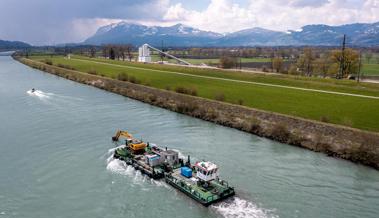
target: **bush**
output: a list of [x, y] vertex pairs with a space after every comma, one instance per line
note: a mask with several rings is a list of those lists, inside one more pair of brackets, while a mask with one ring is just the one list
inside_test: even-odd
[[87, 72], [87, 73], [93, 75], [97, 75], [97, 71], [93, 69], [92, 69], [88, 71]]
[[297, 69], [296, 65], [291, 65], [289, 69], [288, 74], [293, 75], [298, 75], [299, 73], [297, 70]]
[[303, 140], [302, 138], [302, 134], [300, 132], [296, 131], [295, 131], [290, 134], [289, 133], [289, 137], [287, 142], [292, 145], [299, 146], [301, 146]]
[[330, 121], [330, 119], [326, 116], [321, 116], [320, 119], [321, 122], [329, 123]]
[[266, 67], [268, 66], [263, 66], [262, 69], [263, 72], [269, 72], [268, 68]]
[[59, 64], [56, 66], [63, 68], [71, 70], [75, 70], [75, 68], [69, 65]]
[[261, 131], [261, 122], [257, 119], [255, 118], [253, 118], [248, 122], [249, 124], [247, 131], [249, 131], [249, 132], [257, 134], [258, 133]]
[[177, 112], [186, 114], [191, 113], [198, 109], [197, 105], [193, 103], [189, 102], [187, 103], [178, 103], [176, 106], [176, 108]]
[[119, 73], [117, 79], [121, 81], [128, 81], [129, 78], [127, 74], [125, 73]]
[[221, 93], [217, 93], [215, 96], [215, 100], [220, 101], [225, 101], [225, 97], [224, 93], [220, 92]]
[[290, 133], [287, 128], [284, 124], [275, 124], [271, 130], [271, 136], [276, 140], [280, 142], [286, 142], [288, 141], [290, 137]]
[[196, 88], [191, 88], [190, 90], [190, 94], [193, 96], [197, 96], [197, 92]]
[[152, 102], [156, 102], [157, 100], [157, 96], [153, 95], [149, 95], [149, 97], [148, 97], [151, 103]]
[[240, 105], [243, 105], [244, 101], [241, 99], [239, 99], [237, 103]]
[[140, 83], [142, 81], [140, 81], [136, 78], [134, 76], [130, 76], [129, 78], [129, 82], [136, 84]]
[[221, 68], [228, 69], [235, 67], [237, 62], [236, 58], [232, 57], [224, 56], [220, 58], [220, 62]]
[[177, 93], [186, 94], [188, 95], [197, 96], [197, 92], [196, 88], [188, 88], [179, 86], [175, 88], [175, 90]]
[[350, 118], [344, 117], [342, 120], [342, 124], [346, 126], [352, 127], [354, 123], [353, 122]]
[[50, 59], [46, 59], [43, 61], [45, 64], [52, 65], [53, 65], [53, 61]]

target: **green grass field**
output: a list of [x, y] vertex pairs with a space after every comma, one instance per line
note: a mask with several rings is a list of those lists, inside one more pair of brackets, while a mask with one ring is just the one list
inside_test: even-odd
[[379, 61], [378, 63], [379, 58], [379, 54], [373, 54], [373, 56], [370, 61], [370, 62], [365, 58], [364, 57], [366, 55], [363, 55], [363, 58], [362, 62], [363, 66], [362, 67], [362, 71], [363, 75], [370, 76], [379, 76]]
[[[363, 75], [370, 76], [379, 76], [379, 65], [376, 61], [376, 56], [374, 56], [373, 60], [371, 60], [368, 64], [366, 59], [363, 60], [362, 67], [362, 71]], [[215, 65], [219, 64], [219, 59], [188, 59], [184, 58], [183, 60], [195, 65], [207, 64], [208, 65]], [[270, 58], [241, 58], [241, 62], [244, 63], [261, 62], [268, 63], [272, 62]], [[152, 56], [152, 61], [156, 62], [161, 60], [161, 56], [155, 54], [153, 55]], [[168, 61], [170, 63], [177, 63], [177, 61], [172, 59], [166, 58], [164, 58], [164, 61]], [[139, 55], [137, 53], [133, 55], [135, 56], [135, 57]]]
[[[365, 61], [364, 60], [362, 67], [362, 71], [363, 75], [372, 76], [379, 76], [379, 64], [375, 63], [375, 61], [371, 61], [370, 64]], [[219, 64], [219, 59], [182, 59], [192, 64], [197, 65], [204, 64], [211, 65], [215, 65]], [[261, 63], [271, 63], [271, 59], [269, 58], [241, 58], [241, 62], [244, 63], [254, 63], [252, 62]], [[162, 59], [158, 56], [153, 56], [153, 61], [159, 61]], [[171, 63], [176, 63], [176, 60], [166, 58], [167, 59], [163, 59]]]
[[[143, 84], [158, 88], [175, 90], [176, 87], [184, 87], [196, 89], [198, 96], [211, 99], [222, 93], [225, 97], [225, 101], [235, 104], [240, 102], [249, 107], [316, 120], [326, 120], [331, 123], [340, 124], [373, 131], [379, 131], [379, 99], [351, 96], [309, 91], [280, 87], [275, 87], [258, 84], [251, 84], [242, 81], [261, 83], [272, 85], [282, 85], [323, 90], [373, 96], [379, 96], [379, 86], [372, 84], [358, 84], [353, 81], [298, 77], [275, 75], [266, 75], [205, 69], [200, 69], [154, 64], [131, 63], [101, 59], [92, 59], [75, 56], [70, 60], [59, 57], [52, 58], [54, 65], [61, 64], [69, 65], [80, 71], [85, 72], [96, 70], [97, 74], [117, 79], [118, 73], [125, 73], [136, 78]], [[35, 57], [36, 60], [43, 60], [45, 57]], [[226, 79], [241, 80], [242, 82], [230, 81]]]
[[370, 76], [379, 76], [379, 64], [375, 64], [373, 63], [371, 64], [363, 64], [363, 66], [362, 71], [363, 75]]
[[[183, 60], [195, 65], [206, 64], [210, 65], [214, 65], [219, 64], [219, 59], [193, 59], [183, 58]], [[264, 62], [268, 63], [272, 61], [271, 60], [270, 58], [241, 58], [241, 62], [243, 63], [260, 62]], [[160, 61], [161, 59], [161, 57], [157, 55], [152, 55], [152, 60], [155, 61]], [[176, 60], [171, 59], [167, 58], [164, 58], [164, 61], [173, 62], [171, 63], [176, 63]]]

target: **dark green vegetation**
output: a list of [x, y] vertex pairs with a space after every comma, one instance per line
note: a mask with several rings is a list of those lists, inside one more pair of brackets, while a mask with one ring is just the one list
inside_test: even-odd
[[11, 41], [1, 40], [0, 38], [0, 51], [14, 50], [19, 49], [29, 48], [32, 46], [28, 44], [23, 42], [17, 41]]
[[[379, 86], [372, 84], [359, 84], [353, 81], [314, 78], [298, 77], [283, 75], [266, 75], [205, 69], [201, 69], [152, 64], [145, 64], [99, 59], [93, 59], [76, 56], [70, 60], [62, 57], [56, 57], [50, 58], [54, 65], [68, 66], [73, 69], [83, 72], [88, 72], [99, 75], [146, 85], [161, 89], [165, 89], [174, 91], [183, 88], [187, 90], [195, 90], [196, 95], [204, 98], [220, 100], [234, 104], [242, 104], [249, 107], [321, 121], [349, 126], [372, 131], [379, 131], [379, 99], [373, 99], [362, 97], [340, 95], [292, 89], [288, 88], [267, 86], [260, 84], [243, 83], [242, 81], [257, 82], [268, 84], [281, 85], [322, 90], [373, 96], [379, 96]], [[32, 57], [40, 61], [44, 61], [46, 57]], [[232, 79], [240, 81], [229, 81], [223, 79]], [[198, 76], [206, 76], [206, 78]]]

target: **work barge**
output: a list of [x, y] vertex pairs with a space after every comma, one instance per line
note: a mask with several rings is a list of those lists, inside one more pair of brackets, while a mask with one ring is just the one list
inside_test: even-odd
[[179, 157], [179, 153], [171, 149], [163, 148], [146, 143], [141, 140], [134, 138], [131, 134], [126, 131], [118, 131], [111, 139], [115, 142], [119, 142], [121, 138], [125, 139], [125, 143], [117, 148], [114, 153], [114, 158], [124, 161], [128, 165], [132, 166], [137, 170], [155, 180], [163, 180], [167, 183], [206, 207], [212, 204], [226, 199], [235, 195], [234, 187], [229, 186], [228, 182], [219, 179], [218, 168], [216, 164], [206, 161], [200, 161], [192, 164], [189, 155], [186, 161]]

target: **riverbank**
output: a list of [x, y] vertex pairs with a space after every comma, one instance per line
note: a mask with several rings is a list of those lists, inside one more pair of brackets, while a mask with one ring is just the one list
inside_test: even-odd
[[358, 83], [354, 81], [303, 77], [294, 77], [290, 75], [262, 75], [239, 72], [232, 72], [207, 69], [198, 69], [158, 64], [147, 64], [134, 62], [85, 57], [81, 56], [70, 56], [70, 59], [60, 56], [28, 56], [29, 59], [47, 64], [91, 74], [140, 84], [159, 89], [168, 90], [193, 95], [207, 99], [220, 101], [245, 106], [251, 108], [312, 120], [375, 132], [379, 132], [379, 108], [379, 86], [374, 84]]
[[177, 93], [160, 89], [153, 88], [146, 86], [85, 73], [73, 70], [66, 69], [23, 58], [16, 58], [21, 62], [32, 67], [75, 81], [85, 84], [90, 85], [138, 100], [173, 111], [234, 128], [276, 140], [282, 142], [339, 157], [361, 163], [379, 169], [379, 134], [336, 125], [328, 124], [275, 113], [258, 110], [242, 106]]

